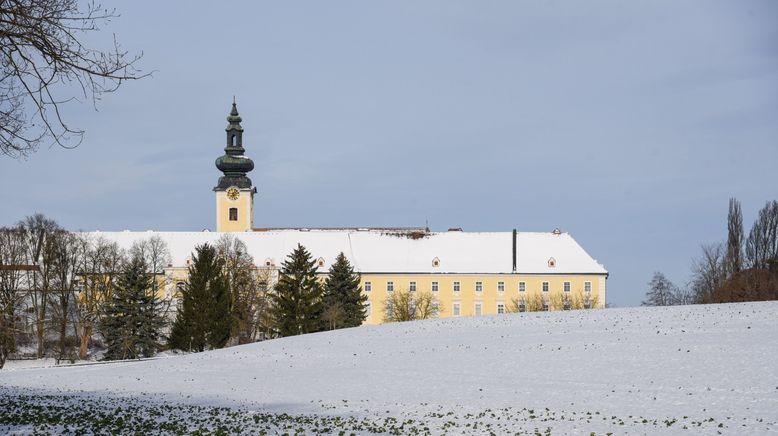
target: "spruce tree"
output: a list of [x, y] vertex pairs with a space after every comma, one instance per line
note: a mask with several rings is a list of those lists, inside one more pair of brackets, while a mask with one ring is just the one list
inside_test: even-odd
[[316, 276], [317, 272], [316, 262], [302, 245], [298, 244], [297, 248], [292, 252], [282, 264], [278, 281], [275, 287], [275, 292], [271, 295], [273, 318], [276, 333], [281, 336], [290, 336], [314, 332], [320, 330], [322, 309], [322, 288]]
[[107, 306], [105, 316], [101, 328], [107, 347], [105, 354], [105, 360], [124, 359], [130, 359], [154, 356], [160, 347], [161, 331], [165, 324], [165, 320], [162, 311], [162, 303], [151, 288], [152, 280], [146, 269], [146, 265], [141, 257], [134, 256], [123, 269], [122, 273], [117, 280], [117, 286]]
[[[323, 299], [324, 313], [329, 315], [328, 323], [330, 328], [347, 327], [355, 327], [361, 325], [366, 318], [367, 314], [366, 306], [367, 296], [363, 294], [360, 285], [360, 275], [354, 271], [353, 267], [342, 252], [337, 257], [335, 263], [330, 267], [329, 274], [325, 282]], [[334, 315], [342, 311], [339, 322], [335, 322]]]
[[169, 343], [172, 348], [190, 351], [203, 351], [208, 348], [223, 348], [230, 336], [231, 323], [230, 306], [230, 297], [228, 283], [223, 270], [223, 260], [217, 253], [216, 248], [206, 243], [195, 248], [196, 252], [193, 256], [193, 261], [189, 269], [188, 284], [182, 292], [182, 302], [172, 328]]

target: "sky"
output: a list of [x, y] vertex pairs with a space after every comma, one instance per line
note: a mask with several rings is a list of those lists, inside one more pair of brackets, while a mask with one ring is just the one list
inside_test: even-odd
[[113, 33], [128, 52], [144, 54], [139, 67], [152, 76], [125, 85], [96, 104], [75, 102], [66, 105], [67, 122], [86, 131], [83, 143], [73, 150], [44, 146], [24, 161], [0, 157], [0, 226], [40, 211], [71, 230], [199, 230], [215, 228], [213, 188], [220, 174], [213, 165], [225, 145], [226, 118], [234, 95], [244, 123], [244, 146], [256, 165], [250, 176], [259, 191], [255, 201], [255, 227], [428, 226], [438, 232], [456, 226], [468, 231], [567, 231], [610, 272], [607, 301], [613, 306], [639, 305], [654, 271], [662, 271], [678, 285], [685, 285], [701, 244], [725, 240], [728, 198], [740, 199], [747, 232], [764, 202], [778, 198], [778, 2], [770, 1], [545, 1], [398, 1], [200, 2], [104, 1], [122, 14], [85, 39], [98, 48], [111, 41]]

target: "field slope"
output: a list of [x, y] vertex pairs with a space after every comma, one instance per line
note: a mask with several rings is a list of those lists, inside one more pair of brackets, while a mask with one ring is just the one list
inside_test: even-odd
[[209, 352], [144, 361], [65, 367], [0, 371], [0, 432], [16, 431], [22, 433], [104, 429], [172, 432], [320, 433], [351, 433], [438, 434], [541, 433], [778, 434], [778, 302], [539, 313], [447, 319], [356, 328], [281, 339]]

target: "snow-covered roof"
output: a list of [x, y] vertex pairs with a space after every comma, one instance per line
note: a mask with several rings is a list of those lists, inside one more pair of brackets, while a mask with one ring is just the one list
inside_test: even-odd
[[[267, 259], [278, 266], [299, 243], [306, 247], [315, 258], [323, 258], [325, 269], [329, 267], [339, 253], [343, 252], [360, 273], [459, 273], [512, 274], [512, 232], [463, 232], [459, 231], [418, 233], [406, 233], [375, 229], [277, 229], [264, 231], [227, 233], [243, 240], [257, 265], [263, 265]], [[605, 268], [591, 257], [568, 233], [536, 232], [516, 232], [516, 273], [531, 274], [607, 274]], [[207, 242], [214, 242], [226, 233], [212, 232], [124, 232], [89, 232], [94, 235], [115, 241], [123, 248], [129, 248], [133, 242], [157, 235], [168, 244], [174, 266], [184, 266], [197, 245]], [[432, 266], [435, 258], [439, 259], [439, 266]]]

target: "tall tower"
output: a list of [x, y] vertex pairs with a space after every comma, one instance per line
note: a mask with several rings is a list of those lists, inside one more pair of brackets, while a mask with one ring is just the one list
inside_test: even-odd
[[245, 151], [242, 145], [242, 137], [243, 129], [240, 124], [242, 120], [238, 113], [235, 101], [233, 100], [232, 108], [227, 120], [229, 124], [226, 129], [227, 137], [227, 143], [224, 155], [216, 159], [216, 167], [223, 173], [213, 190], [216, 194], [216, 228], [218, 232], [249, 231], [253, 229], [253, 197], [257, 191], [246, 174], [255, 168], [252, 160], [244, 155]]

